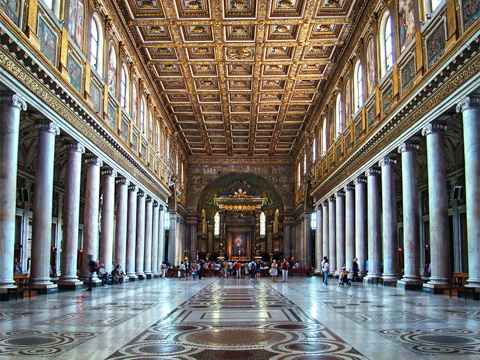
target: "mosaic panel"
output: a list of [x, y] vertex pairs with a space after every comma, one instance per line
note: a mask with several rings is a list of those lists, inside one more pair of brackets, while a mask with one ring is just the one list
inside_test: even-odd
[[[289, 300], [265, 284], [250, 284], [234, 285], [222, 280], [208, 286], [114, 353], [107, 359], [172, 358], [214, 359], [292, 359], [301, 356], [343, 359], [367, 359], [320, 323], [309, 316]], [[231, 310], [230, 305], [247, 307], [251, 310]], [[268, 309], [268, 304], [281, 306], [278, 310]]]
[[480, 337], [479, 333], [463, 329], [447, 329], [441, 328], [439, 329], [400, 329], [378, 330], [376, 332], [381, 335], [411, 351], [421, 355], [433, 355], [448, 354], [452, 358], [456, 355], [469, 355], [467, 354], [477, 355], [480, 351]]
[[32, 358], [43, 357], [56, 357], [81, 344], [93, 338], [98, 334], [90, 332], [49, 331], [33, 330], [16, 330], [0, 334], [0, 353], [2, 356], [31, 356]]
[[[144, 311], [149, 309], [157, 305], [157, 303], [151, 302], [113, 302], [109, 303], [106, 303], [99, 306], [95, 306], [85, 310], [96, 310], [117, 311], [123, 312], [134, 311]], [[166, 301], [163, 299], [162, 297], [162, 301]]]
[[70, 82], [73, 87], [79, 92], [81, 92], [82, 82], [82, 68], [72, 56], [69, 52], [67, 59], [67, 66], [68, 72], [70, 76]]
[[445, 51], [446, 41], [445, 24], [442, 22], [433, 33], [426, 41], [426, 47], [428, 66], [429, 70], [441, 57]]
[[351, 320], [359, 324], [370, 323], [382, 323], [386, 324], [395, 323], [401, 323], [426, 322], [432, 323], [441, 322], [438, 320], [430, 319], [422, 315], [415, 314], [415, 313], [396, 310], [386, 310], [382, 309], [378, 310], [370, 310], [350, 308], [352, 309], [335, 309], [341, 312], [342, 315]]
[[402, 94], [406, 93], [413, 87], [416, 74], [416, 68], [415, 59], [413, 56], [412, 58], [407, 64], [401, 71], [401, 73]]
[[115, 326], [124, 322], [135, 316], [135, 314], [109, 314], [103, 313], [99, 314], [77, 313], [72, 313], [53, 318], [49, 320], [37, 323], [34, 325], [51, 325], [74, 326], [108, 327]]
[[3, 322], [14, 320], [20, 318], [27, 317], [35, 314], [35, 312], [27, 312], [23, 311], [15, 312], [10, 312], [0, 311], [0, 323]]
[[19, 0], [0, 0], [0, 10], [3, 10], [6, 15], [13, 21], [15, 25], [20, 26], [20, 24], [22, 16], [23, 6], [23, 1]]
[[479, 19], [480, 15], [480, 3], [476, 0], [461, 0], [461, 11], [463, 27], [464, 31], [465, 31], [469, 28]]
[[38, 25], [37, 23], [38, 28], [37, 33], [39, 41], [40, 50], [44, 56], [56, 67], [57, 43], [57, 38], [56, 34], [52, 31], [43, 18], [43, 16], [39, 15], [38, 20]]
[[468, 319], [480, 321], [480, 310], [478, 310], [478, 306], [476, 309], [459, 309], [461, 310], [455, 309], [456, 310], [443, 309], [439, 310], [447, 314], [452, 315], [458, 316], [463, 318]]

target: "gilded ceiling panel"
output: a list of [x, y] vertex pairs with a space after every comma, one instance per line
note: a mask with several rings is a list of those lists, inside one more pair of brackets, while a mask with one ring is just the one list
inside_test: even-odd
[[287, 155], [292, 154], [305, 123], [313, 113], [321, 91], [328, 78], [338, 56], [349, 37], [362, 0], [273, 0], [269, 1], [251, 0], [117, 0], [118, 4], [133, 37], [148, 66], [152, 79], [182, 141], [191, 155]]

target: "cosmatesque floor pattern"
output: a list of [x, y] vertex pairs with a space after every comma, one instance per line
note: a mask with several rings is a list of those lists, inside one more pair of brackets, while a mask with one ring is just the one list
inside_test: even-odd
[[32, 360], [40, 359], [77, 360], [189, 359], [260, 360], [267, 359], [290, 360], [296, 359], [359, 360], [395, 360], [446, 359], [478, 360], [480, 356], [480, 303], [441, 295], [434, 295], [388, 287], [356, 283], [351, 287], [340, 287], [335, 283], [323, 287], [319, 278], [292, 278], [286, 283], [273, 283], [268, 277], [260, 280], [225, 278], [205, 278], [201, 280], [157, 279], [139, 281], [107, 288], [95, 288], [93, 292], [78, 291], [35, 296], [30, 299], [0, 303], [0, 359]]

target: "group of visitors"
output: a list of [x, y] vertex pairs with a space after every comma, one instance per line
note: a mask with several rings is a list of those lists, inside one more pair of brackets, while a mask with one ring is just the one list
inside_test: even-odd
[[92, 291], [93, 283], [93, 274], [96, 272], [98, 276], [102, 281], [104, 287], [109, 287], [110, 283], [110, 277], [111, 275], [113, 283], [125, 284], [126, 275], [122, 269], [120, 263], [115, 266], [112, 262], [112, 265], [114, 268], [110, 274], [106, 269], [104, 263], [100, 263], [94, 260], [92, 255], [89, 255], [89, 261], [88, 265], [89, 271], [89, 278], [87, 291]]

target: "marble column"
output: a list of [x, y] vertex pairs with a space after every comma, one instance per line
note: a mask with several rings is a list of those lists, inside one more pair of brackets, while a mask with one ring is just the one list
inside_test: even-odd
[[321, 263], [323, 259], [323, 255], [322, 228], [322, 204], [318, 204], [316, 208], [316, 220], [315, 243], [315, 273], [321, 273]]
[[445, 157], [444, 131], [446, 130], [446, 126], [432, 122], [423, 129], [423, 135], [426, 136], [427, 148], [428, 172], [429, 217], [430, 244], [431, 264], [431, 272], [430, 281], [423, 285], [425, 291], [429, 292], [440, 293], [451, 284], [450, 255], [449, 227], [448, 222], [448, 202]]
[[55, 152], [55, 138], [60, 132], [59, 127], [52, 122], [47, 121], [36, 123], [35, 127], [38, 131], [38, 140], [35, 179], [35, 186], [33, 210], [31, 266], [30, 279], [29, 286], [41, 293], [48, 293], [58, 291], [58, 285], [51, 282], [50, 273], [51, 240], [53, 191], [53, 187]]
[[381, 192], [380, 183], [380, 171], [376, 169], [372, 168], [366, 171], [367, 179], [367, 214], [368, 222], [368, 274], [364, 279], [364, 281], [371, 281], [375, 279], [381, 278], [382, 272], [381, 266], [382, 256], [381, 222], [380, 201]]
[[14, 251], [15, 245], [15, 227], [16, 205], [17, 181], [18, 153], [20, 112], [25, 111], [27, 107], [26, 102], [17, 95], [10, 92], [0, 92], [0, 203], [0, 290], [2, 299], [8, 299], [7, 289], [16, 287], [13, 278]]
[[339, 273], [345, 264], [345, 193], [342, 191], [338, 191], [336, 194], [336, 269]]
[[283, 257], [288, 260], [289, 260], [290, 256], [290, 252], [291, 232], [291, 222], [290, 218], [285, 217], [284, 220], [284, 228], [283, 249]]
[[345, 246], [345, 255], [346, 259], [345, 263], [348, 271], [353, 271], [353, 260], [355, 257], [355, 187], [352, 185], [347, 185], [345, 188]]
[[159, 236], [158, 238], [159, 230], [159, 205], [157, 201], [153, 201], [153, 209], [152, 232], [152, 251], [151, 249], [152, 259], [151, 264], [152, 274], [155, 278], [159, 276], [158, 258], [158, 254]]
[[139, 280], [144, 280], [146, 276], [144, 272], [145, 243], [145, 219], [146, 197], [144, 191], [139, 190], [137, 194], [137, 216], [136, 239], [135, 266], [135, 271], [137, 276]]
[[175, 264], [175, 260], [176, 238], [176, 225], [177, 221], [176, 219], [177, 215], [174, 211], [170, 211], [170, 215], [169, 236], [167, 260], [171, 266], [179, 265], [180, 264]]
[[[85, 160], [85, 164], [87, 165], [87, 174], [85, 198], [84, 219], [84, 234], [82, 258], [81, 280], [88, 284], [89, 274], [89, 255], [91, 255], [95, 261], [98, 259], [99, 251], [99, 209], [100, 187], [100, 172], [104, 162], [96, 157], [90, 157]], [[95, 272], [92, 277], [93, 286], [101, 282]]]
[[135, 257], [136, 253], [136, 240], [137, 218], [137, 189], [136, 185], [131, 184], [128, 188], [128, 207], [127, 230], [126, 260], [125, 271], [131, 282], [137, 279], [137, 276], [135, 272], [135, 265], [136, 261]]
[[308, 213], [305, 213], [304, 226], [304, 241], [305, 245], [304, 249], [305, 255], [305, 261], [304, 266], [310, 268], [314, 265], [312, 259], [312, 238], [311, 219], [312, 215], [309, 211]]
[[163, 262], [165, 262], [165, 207], [161, 205], [159, 207], [159, 236], [158, 257], [158, 263], [159, 269], [160, 269]]
[[65, 180], [65, 192], [63, 222], [63, 240], [62, 249], [61, 276], [58, 285], [60, 290], [75, 290], [83, 288], [83, 282], [79, 280], [77, 273], [77, 266], [79, 230], [80, 197], [81, 177], [82, 155], [85, 151], [84, 146], [75, 141], [66, 142], [66, 147], [68, 150]]
[[130, 182], [124, 178], [120, 178], [116, 180], [116, 197], [117, 205], [116, 220], [115, 243], [115, 257], [114, 255], [115, 266], [120, 265], [122, 270], [126, 272], [126, 254], [127, 238], [128, 210], [128, 196], [129, 192], [128, 189]]
[[260, 238], [260, 213], [259, 211], [255, 211], [255, 224], [254, 228], [255, 246], [255, 260], [261, 260], [260, 249], [261, 249]]
[[384, 264], [382, 277], [384, 285], [389, 285], [398, 281], [400, 277], [398, 258], [397, 218], [396, 193], [395, 189], [394, 166], [396, 160], [389, 157], [385, 157], [378, 163], [381, 167], [382, 197], [382, 214], [383, 264]]
[[329, 255], [330, 273], [334, 274], [336, 271], [336, 208], [335, 197], [331, 196], [329, 200]]
[[407, 289], [411, 289], [422, 288], [423, 283], [420, 274], [420, 218], [418, 202], [418, 187], [417, 168], [416, 151], [420, 148], [416, 144], [405, 142], [399, 147], [398, 151], [401, 155], [402, 167], [402, 190], [403, 212], [403, 233], [404, 243], [403, 247], [404, 261], [404, 274], [401, 280], [397, 281], [397, 286]]
[[322, 238], [322, 250], [323, 256], [321, 260], [322, 261], [323, 261], [323, 257], [327, 257], [328, 259], [329, 253], [329, 205], [328, 201], [325, 201], [322, 205], [323, 209], [322, 213], [323, 217]]
[[146, 199], [145, 224], [145, 234], [144, 257], [144, 272], [148, 280], [152, 278], [152, 238], [153, 206], [153, 202], [152, 198], [148, 196]]
[[355, 255], [359, 268], [359, 277], [362, 278], [366, 276], [367, 246], [367, 241], [368, 237], [367, 230], [367, 194], [366, 177], [359, 177], [355, 179]]
[[197, 240], [197, 225], [198, 221], [196, 217], [192, 219], [191, 218], [190, 227], [190, 240], [191, 238], [190, 247], [191, 259], [193, 260], [197, 260], [198, 241]]
[[113, 169], [108, 168], [101, 170], [101, 175], [103, 176], [102, 189], [103, 200], [102, 205], [101, 227], [100, 250], [100, 263], [103, 263], [107, 272], [111, 274], [112, 268], [113, 253], [114, 231], [114, 222], [115, 200], [115, 180], [117, 173]]
[[476, 293], [480, 292], [480, 190], [480, 100], [478, 95], [463, 98], [457, 107], [457, 111], [462, 111], [463, 121], [465, 164], [466, 206], [468, 250], [468, 263], [469, 277], [467, 283], [467, 287], [472, 287], [476, 288]]
[[226, 216], [225, 211], [219, 211], [220, 220], [219, 229], [219, 244], [218, 259], [220, 260], [224, 260], [225, 258], [225, 240], [226, 235], [225, 230], [225, 218]]

